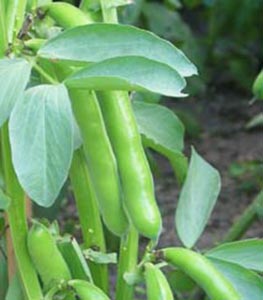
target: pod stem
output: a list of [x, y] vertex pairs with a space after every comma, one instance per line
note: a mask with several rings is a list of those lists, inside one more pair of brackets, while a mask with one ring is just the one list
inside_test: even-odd
[[0, 1], [0, 58], [4, 57], [5, 53], [5, 52], [7, 49], [8, 42], [7, 41], [6, 21], [5, 10], [5, 1], [1, 0]]
[[[11, 157], [11, 151], [9, 142], [8, 129], [7, 123], [2, 127], [1, 132], [2, 156], [4, 171], [6, 193], [9, 195], [12, 200], [7, 212], [7, 219], [10, 231], [11, 239], [17, 265], [19, 271], [25, 294], [27, 300], [31, 300], [42, 299], [42, 294], [41, 289], [36, 272], [29, 256], [27, 245], [27, 235], [28, 231], [26, 213], [26, 204], [24, 197], [24, 193], [18, 181], [13, 168]], [[12, 263], [12, 254], [10, 258]], [[9, 273], [10, 277], [14, 275]], [[10, 254], [10, 248], [9, 250], [9, 256]]]
[[[74, 194], [80, 221], [85, 248], [99, 248], [100, 251], [105, 252], [106, 250], [103, 228], [95, 193], [92, 186], [89, 171], [85, 159], [83, 148], [76, 150], [74, 154], [70, 171], [70, 178]], [[108, 291], [108, 270], [106, 265], [91, 263], [89, 263], [94, 283], [106, 292]]]
[[107, 0], [100, 0], [100, 2], [102, 10], [103, 19], [105, 23], [118, 23], [118, 17], [116, 7], [112, 5], [110, 6], [108, 2], [110, 2]]
[[124, 278], [125, 273], [134, 272], [137, 266], [138, 248], [138, 244], [139, 236], [137, 230], [131, 225], [128, 233], [124, 236], [121, 239], [120, 251], [118, 263], [118, 274], [117, 279], [116, 296], [116, 300], [132, 300], [134, 292], [134, 286], [127, 283]]
[[258, 217], [258, 212], [257, 212], [259, 207], [262, 207], [263, 203], [263, 191], [262, 189], [249, 206], [248, 206], [242, 214], [235, 222], [223, 239], [223, 242], [229, 242], [237, 240], [243, 236], [244, 234], [253, 223]]

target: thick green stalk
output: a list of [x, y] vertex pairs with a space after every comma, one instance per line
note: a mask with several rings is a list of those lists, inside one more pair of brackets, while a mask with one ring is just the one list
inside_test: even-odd
[[[117, 286], [116, 293], [116, 300], [132, 300], [134, 292], [134, 286], [128, 284], [124, 279], [124, 275], [125, 273], [134, 271], [137, 265], [138, 255], [138, 246], [139, 236], [137, 230], [131, 224], [129, 231], [126, 236], [122, 237], [121, 242], [120, 250], [120, 254], [118, 266]], [[118, 23], [117, 11], [115, 7], [107, 8], [107, 0], [100, 0], [104, 22], [109, 23]]]
[[27, 237], [28, 231], [25, 205], [24, 192], [19, 184], [12, 165], [10, 143], [9, 145], [8, 128], [6, 123], [2, 129], [2, 158], [4, 166], [5, 188], [7, 193], [12, 200], [7, 213], [7, 216], [11, 234], [12, 241], [18, 268], [24, 288], [25, 294], [27, 300], [38, 300], [42, 299], [42, 293], [36, 272], [30, 259], [27, 247]]
[[132, 225], [128, 233], [128, 234], [121, 239], [120, 251], [118, 263], [118, 272], [116, 292], [116, 300], [128, 300], [133, 299], [134, 291], [134, 286], [127, 284], [124, 278], [124, 274], [135, 271], [137, 265], [138, 245], [138, 232]]
[[257, 209], [263, 207], [263, 189], [256, 197], [253, 201], [246, 209], [230, 229], [226, 235], [223, 240], [223, 242], [229, 242], [237, 240], [242, 237], [247, 230], [256, 219], [257, 219], [258, 216]]
[[103, 19], [105, 23], [118, 23], [118, 17], [116, 8], [112, 6], [110, 7], [108, 3], [108, 0], [100, 0], [102, 11]]
[[7, 41], [6, 21], [6, 17], [5, 12], [6, 9], [5, 4], [5, 0], [0, 0], [0, 58], [4, 57], [5, 53], [5, 52], [7, 49], [8, 42]]
[[15, 35], [15, 30], [16, 16], [18, 9], [18, 5], [19, 1], [17, 0], [9, 0], [6, 9], [6, 22], [7, 34], [7, 38], [9, 43], [12, 43], [13, 39]]
[[[79, 216], [84, 243], [85, 248], [94, 248], [104, 252], [106, 251], [103, 229], [95, 193], [92, 186], [90, 176], [84, 154], [83, 149], [79, 149], [75, 151], [70, 171], [70, 178], [74, 194]], [[97, 286], [102, 287], [104, 291], [108, 291], [108, 271], [105, 265], [90, 263], [90, 266], [93, 279]]]

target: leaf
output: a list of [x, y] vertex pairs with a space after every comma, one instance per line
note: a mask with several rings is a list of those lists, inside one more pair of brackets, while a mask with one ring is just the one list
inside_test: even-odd
[[242, 298], [239, 300], [262, 300], [263, 290], [263, 282], [262, 278], [255, 273], [235, 264], [226, 262], [220, 260], [214, 259], [210, 259], [211, 261], [220, 272], [232, 283], [234, 287], [238, 292]]
[[91, 249], [84, 250], [83, 253], [86, 259], [99, 264], [116, 264], [117, 262], [117, 254], [115, 253], [104, 253], [97, 251], [95, 251], [90, 248]]
[[187, 160], [181, 152], [184, 146], [184, 126], [174, 113], [166, 107], [156, 104], [152, 104], [139, 101], [132, 101], [133, 108], [140, 132], [143, 136], [144, 145], [160, 153], [169, 159], [181, 184], [183, 182], [187, 168]]
[[73, 153], [73, 117], [69, 97], [64, 84], [58, 85], [41, 85], [27, 90], [24, 97], [17, 103], [11, 115], [9, 126], [13, 162], [16, 173], [21, 184], [32, 200], [42, 206], [48, 207], [52, 205], [58, 195], [61, 188], [67, 177]]
[[258, 75], [255, 80], [253, 84], [252, 90], [255, 97], [256, 97], [261, 100], [263, 100], [263, 69]]
[[108, 0], [106, 4], [106, 7], [107, 9], [114, 8], [121, 6], [129, 5], [134, 3], [134, 0]]
[[174, 113], [169, 109], [161, 105], [148, 103], [137, 101], [132, 101], [132, 105], [139, 128], [140, 133], [146, 136], [150, 140], [154, 143], [162, 146], [173, 151], [182, 151], [184, 147], [184, 126]]
[[186, 179], [180, 195], [175, 217], [176, 229], [181, 240], [186, 247], [191, 248], [196, 242], [202, 233], [209, 218], [218, 196], [220, 190], [221, 184], [220, 176], [217, 170], [200, 157], [196, 151], [192, 147], [192, 155]]
[[0, 210], [7, 210], [10, 204], [11, 200], [3, 191], [0, 187]]
[[249, 239], [251, 240], [246, 240], [234, 242], [223, 244], [217, 247], [212, 249], [206, 253], [206, 256], [210, 258], [214, 258], [226, 261], [227, 262], [235, 263], [244, 267], [248, 269], [251, 269], [256, 271], [263, 272], [263, 240], [255, 239]]
[[22, 59], [2, 59], [0, 62], [0, 108], [1, 106], [0, 114], [0, 126], [2, 126], [4, 122], [8, 119], [13, 108], [17, 100], [21, 97], [29, 79], [31, 70], [31, 66], [26, 60]]
[[119, 57], [110, 59], [97, 63], [91, 65], [78, 71], [74, 74], [65, 80], [65, 84], [70, 88], [77, 88], [103, 91], [114, 90], [143, 91], [149, 91], [168, 96], [181, 97], [185, 96], [180, 92], [186, 85], [185, 81], [175, 70], [164, 64], [141, 57]]
[[246, 125], [246, 128], [249, 129], [254, 129], [252, 128], [263, 126], [263, 113], [260, 113], [258, 114], [251, 119]]
[[73, 28], [65, 31], [49, 41], [39, 50], [38, 55], [47, 58], [57, 60], [63, 60], [75, 62], [98, 62], [106, 59], [123, 56], [142, 56], [168, 65], [173, 68], [182, 76], [189, 76], [197, 74], [197, 69], [182, 52], [170, 43], [149, 32], [128, 25], [110, 24], [91, 24]]
[[20, 300], [25, 300], [24, 296], [23, 295], [23, 291], [20, 279], [18, 273], [16, 273], [13, 277], [8, 288], [7, 294], [6, 295], [5, 300], [15, 300], [13, 299]]
[[72, 276], [72, 279], [77, 279], [86, 280], [92, 282], [93, 282], [92, 276], [88, 265], [85, 259], [81, 249], [77, 241], [71, 236], [67, 236], [59, 240], [57, 244], [59, 249], [69, 268]]

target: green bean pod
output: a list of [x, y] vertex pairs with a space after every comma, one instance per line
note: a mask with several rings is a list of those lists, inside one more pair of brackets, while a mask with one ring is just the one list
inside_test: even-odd
[[53, 284], [64, 280], [66, 281], [71, 279], [71, 275], [68, 267], [65, 261], [57, 247], [56, 242], [54, 238], [50, 232], [45, 226], [40, 223], [35, 222], [31, 228], [28, 234], [27, 240], [28, 250], [35, 267], [41, 278], [43, 282], [45, 289], [51, 288]]
[[240, 300], [241, 298], [237, 291], [236, 291], [232, 285], [214, 266], [207, 258], [200, 254], [185, 248], [167, 248], [163, 250], [162, 249], [161, 253], [165, 261], [179, 268], [195, 281], [200, 287], [202, 287], [209, 297], [213, 300]]
[[109, 300], [109, 298], [103, 291], [93, 284], [89, 282], [82, 280], [72, 280], [68, 282], [68, 286], [73, 289], [76, 294], [79, 298], [77, 299], [84, 300]]
[[166, 278], [160, 269], [150, 263], [146, 263], [145, 266], [145, 275], [147, 294], [147, 299], [150, 300], [173, 300], [174, 298], [168, 282]]
[[79, 126], [83, 140], [84, 150], [90, 172], [91, 178], [95, 191], [103, 219], [107, 227], [115, 234], [120, 236], [126, 232], [128, 227], [128, 223], [122, 204], [120, 192], [120, 185], [116, 160], [108, 137], [98, 101], [95, 94], [92, 92], [81, 90], [71, 90], [70, 94], [72, 101], [72, 105], [75, 117]]
[[136, 123], [128, 93], [124, 92], [109, 92], [105, 93], [100, 93], [100, 103], [110, 139], [116, 156], [120, 174], [124, 197], [125, 206], [132, 222], [139, 233], [149, 238], [154, 240], [158, 239], [162, 226], [162, 222], [159, 210], [155, 200], [153, 180], [149, 166], [142, 144], [140, 135]]
[[66, 29], [76, 26], [84, 25], [87, 24], [92, 23], [92, 21], [88, 14], [85, 13], [78, 8], [68, 3], [64, 2], [53, 2], [49, 4], [42, 7], [51, 18], [60, 26]]

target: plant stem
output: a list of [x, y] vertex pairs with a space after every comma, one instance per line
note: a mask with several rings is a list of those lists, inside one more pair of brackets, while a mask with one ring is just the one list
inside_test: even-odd
[[223, 239], [223, 242], [229, 242], [237, 240], [242, 237], [247, 230], [251, 225], [257, 218], [258, 216], [258, 212], [257, 214], [258, 207], [263, 207], [263, 189], [256, 197], [253, 201], [246, 209], [230, 229], [226, 235]]
[[116, 8], [114, 6], [110, 7], [109, 8], [108, 0], [100, 0], [102, 11], [103, 19], [105, 23], [118, 23], [118, 17]]
[[[75, 151], [70, 171], [70, 177], [73, 190], [78, 211], [84, 243], [85, 249], [92, 248], [96, 248], [103, 252], [106, 251], [103, 228], [95, 193], [92, 186], [89, 171], [87, 166], [83, 149], [79, 149]], [[108, 270], [106, 266], [101, 264], [89, 263], [91, 270], [92, 276], [96, 285], [100, 287], [106, 292], [108, 289]]]
[[48, 81], [47, 82], [51, 83], [52, 84], [58, 84], [58, 82], [54, 79], [47, 73], [38, 65], [37, 64], [37, 63], [33, 61], [33, 66], [38, 73], [43, 76], [44, 79]]
[[120, 251], [118, 263], [118, 274], [117, 281], [116, 296], [116, 300], [129, 300], [133, 299], [134, 290], [134, 286], [127, 283], [124, 278], [124, 274], [126, 273], [135, 271], [137, 265], [138, 249], [138, 233], [136, 229], [131, 225], [128, 234], [121, 239]]
[[7, 212], [7, 217], [11, 235], [13, 247], [18, 268], [24, 288], [25, 295], [27, 300], [33, 300], [42, 299], [42, 294], [37, 275], [28, 253], [27, 246], [27, 234], [28, 230], [27, 225], [26, 213], [24, 193], [18, 181], [13, 168], [11, 157], [11, 151], [9, 142], [8, 129], [7, 122], [2, 129], [2, 159], [4, 163], [5, 189], [12, 200]]
[[0, 0], [0, 58], [4, 57], [6, 51], [8, 46], [7, 37], [5, 12], [6, 7], [5, 6], [5, 2], [4, 0]]

